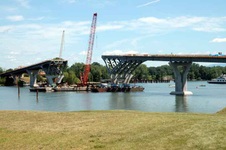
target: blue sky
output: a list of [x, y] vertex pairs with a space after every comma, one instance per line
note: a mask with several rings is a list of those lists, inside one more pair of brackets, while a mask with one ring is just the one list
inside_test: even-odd
[[[0, 0], [0, 67], [5, 69], [14, 68], [21, 66], [25, 66], [59, 56], [62, 32], [65, 29], [65, 42], [62, 57], [68, 60], [69, 65], [79, 62], [85, 63], [86, 59], [86, 52], [88, 48], [88, 44], [90, 28], [93, 13], [98, 12], [96, 37], [94, 45], [92, 61], [98, 62], [104, 64], [101, 55], [106, 54], [126, 54], [130, 53], [149, 54], [213, 54], [219, 52], [226, 53], [226, 0], [143, 0]], [[167, 62], [147, 62], [147, 66], [157, 66], [169, 63]]]

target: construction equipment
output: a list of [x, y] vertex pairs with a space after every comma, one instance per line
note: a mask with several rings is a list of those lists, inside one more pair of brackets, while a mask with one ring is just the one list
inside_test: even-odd
[[91, 62], [92, 54], [94, 42], [96, 28], [97, 14], [98, 13], [94, 13], [93, 16], [90, 32], [89, 39], [87, 54], [86, 62], [85, 66], [84, 71], [80, 76], [80, 79], [82, 83], [80, 83], [84, 86], [87, 86], [88, 78], [89, 72], [90, 74]]
[[64, 46], [64, 32], [66, 31], [63, 30], [61, 42], [60, 52], [59, 57], [60, 59], [62, 57], [62, 53]]

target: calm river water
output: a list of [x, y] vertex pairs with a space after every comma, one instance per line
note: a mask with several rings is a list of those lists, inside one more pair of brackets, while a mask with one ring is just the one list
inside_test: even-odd
[[[168, 85], [174, 83], [148, 83], [138, 84], [145, 87], [144, 92], [118, 93], [103, 93], [81, 92], [51, 92], [43, 93], [39, 92], [38, 100], [36, 97], [36, 92], [29, 92], [29, 87], [20, 88], [20, 97], [18, 98], [18, 91], [17, 87], [0, 87], [0, 110], [24, 110], [47, 111], [70, 111], [93, 110], [135, 110], [149, 112], [183, 112], [206, 113], [214, 113], [226, 107], [226, 84], [224, 85], [209, 84], [206, 82], [188, 82], [188, 90], [193, 92], [193, 95], [184, 97], [171, 95], [169, 93], [175, 89]], [[199, 86], [201, 85], [207, 85], [205, 86]]]

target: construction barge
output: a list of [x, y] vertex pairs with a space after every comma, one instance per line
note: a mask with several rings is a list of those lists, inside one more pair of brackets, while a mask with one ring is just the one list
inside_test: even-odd
[[64, 92], [79, 91], [90, 91], [90, 87], [84, 86], [62, 86], [50, 87], [46, 87], [41, 86], [37, 87], [34, 87], [30, 88], [30, 92]]
[[63, 92], [78, 91], [90, 91], [90, 88], [87, 86], [66, 86], [60, 87], [56, 86], [58, 87], [53, 88], [54, 92]]
[[99, 84], [101, 85], [91, 87], [91, 92], [142, 92], [144, 89], [144, 87], [140, 86], [135, 86], [137, 85], [132, 86], [128, 84], [123, 84], [119, 85], [117, 84], [107, 85]]
[[110, 84], [112, 85], [104, 84], [100, 84], [98, 85], [80, 86], [65, 86], [47, 87], [36, 87], [30, 88], [30, 91], [33, 92], [76, 92], [83, 91], [100, 92], [142, 92], [144, 89], [144, 87], [135, 85], [123, 84]]

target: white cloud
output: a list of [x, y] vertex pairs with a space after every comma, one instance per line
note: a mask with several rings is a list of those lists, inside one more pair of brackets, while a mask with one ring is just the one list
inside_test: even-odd
[[21, 6], [26, 8], [30, 8], [29, 0], [16, 0]]
[[16, 12], [17, 8], [12, 6], [13, 7], [5, 6], [0, 6], [0, 9], [10, 13], [12, 13]]
[[14, 22], [19, 21], [20, 21], [24, 20], [24, 17], [20, 15], [15, 15], [17, 16], [9, 16], [5, 19], [7, 19]]
[[10, 55], [19, 55], [19, 52], [13, 51], [12, 52], [11, 50]]
[[140, 52], [133, 50], [124, 51], [120, 50], [114, 50], [112, 51], [106, 51], [102, 54], [105, 55], [118, 55], [131, 54], [137, 54]]
[[61, 0], [62, 3], [67, 3], [72, 4], [78, 2], [78, 0]]
[[155, 23], [167, 23], [166, 20], [157, 18], [155, 17], [142, 17], [144, 18], [140, 18], [136, 21], [138, 21], [142, 23], [150, 23], [148, 24]]
[[12, 26], [0, 26], [0, 33], [8, 33], [12, 28]]
[[[44, 23], [35, 24], [33, 23], [27, 24], [19, 23], [21, 24], [1, 25], [0, 28], [0, 33], [5, 33], [0, 35], [0, 41], [3, 43], [0, 47], [2, 49], [0, 59], [7, 56], [15, 56], [15, 54], [25, 54], [20, 57], [9, 58], [12, 60], [18, 59], [17, 60], [20, 65], [29, 65], [28, 62], [34, 62], [41, 61], [36, 59], [37, 56], [43, 60], [59, 56], [60, 43], [63, 29], [65, 32], [65, 50], [63, 53], [63, 58], [68, 58], [68, 60], [73, 62], [82, 60], [81, 55], [86, 55], [86, 51], [88, 42], [91, 20], [78, 22], [68, 20], [68, 21], [44, 24]], [[138, 53], [138, 50], [146, 50], [144, 45], [140, 42], [155, 35], [159, 35], [178, 30], [189, 30], [207, 32], [220, 32], [225, 31], [226, 17], [192, 17], [183, 16], [179, 17], [169, 18], [145, 17], [131, 20], [108, 22], [102, 22], [98, 23], [97, 30], [98, 38], [107, 38], [98, 41], [98, 52], [94, 52], [93, 55], [100, 58], [101, 53], [108, 54], [119, 54]], [[23, 16], [19, 17], [11, 18], [11, 20], [20, 20], [24, 19]], [[17, 63], [11, 63], [10, 66], [12, 65], [17, 66]], [[221, 41], [219, 40], [213, 40], [213, 42]], [[0, 66], [5, 67], [4, 64], [0, 64]], [[113, 38], [108, 38], [109, 35]], [[43, 19], [41, 16], [39, 19]], [[21, 57], [27, 57], [25, 59]], [[82, 61], [84, 63], [84, 57]], [[2, 54], [7, 52], [7, 54]]]
[[100, 31], [114, 30], [122, 29], [124, 26], [122, 25], [99, 25], [101, 26], [97, 26], [97, 30]]
[[221, 43], [222, 42], [226, 42], [226, 38], [216, 38], [211, 41], [212, 42]]
[[40, 21], [44, 19], [46, 17], [38, 17], [36, 18], [29, 18], [26, 20], [35, 21]]
[[169, 18], [164, 18], [148, 17], [144, 17], [133, 20], [108, 23], [115, 26], [121, 26], [121, 28], [115, 28], [115, 29], [132, 30], [138, 31], [145, 34], [150, 33], [159, 33], [177, 29], [179, 28], [183, 28], [187, 30], [191, 30], [203, 32], [222, 32], [226, 31], [226, 29], [224, 25], [226, 22], [226, 17], [215, 17], [217, 18], [211, 17], [197, 17], [179, 16], [181, 17]]
[[68, 3], [75, 3], [77, 1], [75, 0], [68, 0]]
[[203, 27], [194, 27], [193, 30], [203, 32], [225, 32], [226, 30], [226, 28], [216, 27], [211, 27], [205, 26]]
[[82, 51], [78, 54], [81, 55], [87, 55], [87, 51]]
[[159, 2], [161, 0], [153, 0], [155, 1], [148, 2], [144, 4], [138, 5], [137, 8], [139, 8], [147, 6], [152, 4], [155, 3]]

